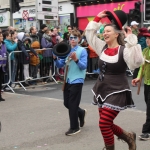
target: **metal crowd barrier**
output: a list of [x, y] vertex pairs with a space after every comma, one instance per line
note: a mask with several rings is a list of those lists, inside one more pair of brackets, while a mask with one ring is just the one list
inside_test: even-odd
[[[6, 83], [2, 84], [2, 86], [6, 86], [14, 93], [15, 93], [14, 89], [11, 86], [11, 84], [17, 84], [21, 86], [25, 91], [26, 89], [24, 84], [27, 82], [33, 82], [39, 80], [45, 80], [46, 83], [48, 80], [52, 80], [56, 83], [58, 84], [59, 83], [55, 80], [54, 76], [58, 75], [63, 78], [64, 74], [65, 67], [60, 69], [55, 67], [52, 54], [52, 48], [48, 48], [44, 49], [35, 49], [38, 54], [39, 54], [39, 58], [40, 60], [38, 65], [36, 69], [38, 69], [36, 73], [36, 77], [33, 78], [29, 80], [25, 80], [24, 77], [24, 70], [22, 53], [24, 52], [20, 51], [14, 51], [10, 53], [9, 52], [8, 59], [8, 73], [7, 71], [8, 76], [8, 80]], [[92, 75], [97, 74], [97, 73], [90, 72], [94, 69], [92, 67], [91, 69], [91, 64], [90, 59], [88, 54], [88, 65], [86, 73], [88, 75]], [[133, 75], [132, 70], [128, 69], [127, 68], [127, 72], [131, 74], [132, 77]], [[31, 71], [32, 70], [29, 70], [29, 76], [30, 78]], [[11, 56], [12, 58], [14, 55], [14, 60], [11, 60]], [[31, 63], [28, 64], [30, 64], [28, 69], [30, 69], [31, 66]], [[63, 74], [62, 71], [60, 72], [61, 69], [63, 69]], [[32, 55], [30, 58], [30, 62], [31, 61], [31, 57], [33, 57]], [[30, 52], [30, 50], [27, 50], [27, 52]], [[49, 55], [46, 55], [47, 51]], [[14, 75], [13, 78], [12, 80], [12, 75]], [[12, 67], [14, 67], [13, 69], [12, 71]], [[85, 47], [86, 49], [88, 48], [86, 47]], [[41, 51], [41, 53], [38, 52]], [[12, 64], [13, 62], [14, 64]], [[15, 66], [13, 65], [15, 64]], [[15, 75], [15, 79], [14, 77]]]
[[[10, 75], [9, 76], [9, 72], [8, 70], [7, 72], [7, 67], [5, 71], [6, 71], [4, 74], [4, 81], [5, 81], [7, 82], [1, 85], [3, 86], [1, 87], [8, 87], [13, 93], [14, 91], [9, 84], [10, 84], [10, 80], [11, 81], [9, 77]], [[7, 65], [9, 71], [11, 68], [10, 65], [11, 67], [11, 62], [9, 58], [10, 58], [10, 56], [8, 52], [7, 51], [8, 61], [7, 59], [8, 67]], [[8, 81], [6, 81], [6, 80], [7, 77]]]
[[[25, 90], [26, 90], [25, 85], [27, 83], [33, 82], [39, 80], [44, 80], [44, 78], [46, 83], [49, 80], [53, 80], [56, 84], [57, 82], [54, 77], [55, 73], [54, 60], [53, 62], [52, 51], [51, 53], [52, 49], [51, 48], [47, 48], [45, 49], [35, 49], [36, 52], [39, 53], [39, 58], [36, 59], [39, 59], [39, 64], [35, 65], [37, 68], [35, 69], [37, 69], [35, 73], [36, 74], [34, 78], [29, 78], [31, 79], [27, 80], [24, 78], [24, 62], [27, 60], [23, 60], [24, 58], [22, 54], [24, 52], [20, 51], [14, 51], [10, 53], [9, 52], [8, 59], [8, 74], [9, 79], [7, 83], [2, 84], [3, 87], [6, 86], [14, 93], [15, 93], [14, 89], [9, 85], [12, 84], [18, 84]], [[31, 77], [31, 70], [29, 70], [31, 66], [31, 60], [34, 55], [31, 55], [29, 61], [29, 67], [28, 69], [29, 77]], [[49, 56], [46, 57], [46, 52], [48, 52]], [[26, 50], [28, 53], [31, 52], [30, 50]], [[12, 61], [11, 59], [14, 55], [14, 59]], [[12, 81], [12, 77], [14, 75], [15, 77]], [[13, 70], [13, 73], [12, 71], [12, 67], [14, 67]], [[41, 53], [37, 52], [40, 51], [41, 51]], [[16, 71], [15, 73], [14, 71], [15, 69]], [[40, 75], [40, 76], [37, 75], [41, 74]], [[32, 52], [31, 54], [33, 54]], [[12, 64], [13, 63], [15, 64]], [[15, 65], [17, 66], [14, 66]], [[16, 67], [18, 68], [15, 68]]]

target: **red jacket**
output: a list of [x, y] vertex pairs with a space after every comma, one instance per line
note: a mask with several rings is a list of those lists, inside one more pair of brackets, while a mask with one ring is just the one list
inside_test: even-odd
[[98, 57], [98, 56], [92, 48], [92, 46], [91, 48], [88, 44], [89, 53], [89, 57], [92, 58]]

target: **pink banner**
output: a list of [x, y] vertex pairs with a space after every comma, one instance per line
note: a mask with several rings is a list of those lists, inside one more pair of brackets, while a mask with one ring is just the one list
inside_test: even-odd
[[77, 7], [77, 16], [78, 18], [81, 17], [95, 16], [100, 12], [103, 10], [115, 11], [116, 10], [122, 10], [127, 13], [129, 13], [130, 8], [131, 9], [134, 9], [135, 5], [134, 7], [136, 1], [128, 1], [124, 2], [111, 3], [107, 4], [102, 4], [87, 6], [81, 6]]

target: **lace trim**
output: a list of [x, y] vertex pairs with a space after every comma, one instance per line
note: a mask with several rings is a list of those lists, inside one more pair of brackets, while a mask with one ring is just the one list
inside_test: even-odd
[[106, 107], [104, 108], [109, 108], [113, 110], [120, 111], [124, 110], [128, 108], [135, 108], [135, 105], [129, 105], [122, 107], [116, 106], [108, 103], [100, 104], [98, 102], [98, 106], [103, 108]]
[[106, 99], [106, 98], [114, 94], [123, 92], [128, 91], [132, 91], [130, 89], [126, 89], [114, 92], [111, 93], [105, 96], [104, 100], [100, 94], [98, 94], [97, 98], [95, 93], [92, 88], [92, 91], [97, 101], [98, 101], [99, 96], [103, 103]]

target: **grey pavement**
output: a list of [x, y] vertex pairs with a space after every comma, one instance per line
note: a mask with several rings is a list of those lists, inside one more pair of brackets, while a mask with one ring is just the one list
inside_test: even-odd
[[[52, 83], [45, 84], [43, 85], [27, 87], [27, 88], [26, 92], [23, 88], [18, 89], [14, 89], [16, 93], [35, 96], [44, 97], [59, 99], [61, 99], [63, 98], [63, 94], [61, 88], [62, 90], [62, 84], [56, 84], [52, 82]], [[96, 79], [91, 80], [91, 79], [86, 78], [85, 82], [83, 86], [82, 95], [82, 102], [90, 104], [93, 98], [93, 93], [92, 95], [91, 89], [94, 85], [96, 81]], [[144, 100], [144, 90], [143, 85], [142, 83], [140, 95], [137, 95], [137, 87], [131, 87], [133, 99], [135, 103], [137, 109], [140, 110], [145, 111], [146, 108]], [[131, 81], [132, 77], [128, 77], [129, 83], [131, 85]]]
[[[58, 99], [42, 97], [33, 95], [25, 95], [8, 93], [4, 92], [3, 97], [7, 100], [4, 102], [0, 102], [0, 120], [2, 124], [2, 130], [0, 134], [0, 150], [54, 150], [101, 150], [104, 146], [102, 136], [99, 130], [98, 123], [98, 119], [99, 119], [97, 106], [94, 106], [89, 103], [81, 102], [81, 107], [87, 109], [88, 113], [87, 112], [86, 122], [85, 126], [81, 129], [81, 133], [79, 133], [73, 136], [65, 136], [65, 132], [68, 130], [69, 126], [68, 111], [63, 105], [62, 99]], [[123, 128], [128, 131], [136, 131], [137, 135], [141, 134], [141, 129], [143, 124], [145, 120], [146, 113], [143, 111], [135, 109], [128, 109], [121, 112], [115, 120], [115, 123]], [[137, 137], [137, 150], [150, 150], [150, 141], [140, 141]], [[115, 137], [116, 146], [116, 150], [128, 150], [127, 144], [121, 141], [119, 141]]]

